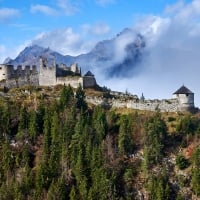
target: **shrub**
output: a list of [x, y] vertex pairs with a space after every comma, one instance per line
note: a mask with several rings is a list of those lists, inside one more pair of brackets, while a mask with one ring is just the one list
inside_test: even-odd
[[176, 164], [179, 168], [180, 169], [182, 170], [188, 167], [188, 163], [187, 159], [184, 159], [186, 158], [182, 155], [178, 155], [176, 159]]

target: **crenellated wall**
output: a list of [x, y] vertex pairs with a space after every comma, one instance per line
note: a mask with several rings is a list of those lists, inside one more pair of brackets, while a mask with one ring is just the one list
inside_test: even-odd
[[22, 79], [27, 78], [30, 76], [37, 74], [38, 74], [36, 66], [31, 66], [33, 67], [27, 66], [22, 67], [21, 65], [17, 66], [16, 70], [13, 65], [9, 65], [1, 64], [0, 67], [0, 81], [5, 80], [13, 79], [17, 79], [22, 78]]

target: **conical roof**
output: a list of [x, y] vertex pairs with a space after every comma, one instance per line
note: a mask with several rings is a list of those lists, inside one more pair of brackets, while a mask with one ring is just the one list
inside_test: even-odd
[[193, 92], [183, 85], [184, 86], [182, 86], [175, 92], [172, 94], [193, 94]]
[[94, 74], [90, 71], [89, 71], [83, 76], [94, 76]]

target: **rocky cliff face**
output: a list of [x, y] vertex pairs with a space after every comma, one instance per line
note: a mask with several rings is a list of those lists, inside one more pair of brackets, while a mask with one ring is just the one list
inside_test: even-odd
[[39, 57], [42, 56], [47, 58], [51, 64], [55, 58], [57, 64], [63, 63], [69, 65], [73, 63], [77, 63], [81, 66], [84, 71], [88, 70], [97, 71], [103, 72], [106, 76], [110, 77], [117, 76], [128, 76], [137, 68], [137, 64], [141, 61], [145, 47], [145, 40], [141, 35], [137, 34], [131, 29], [124, 29], [121, 33], [117, 34], [117, 36], [109, 40], [100, 41], [91, 51], [86, 54], [82, 54], [78, 56], [72, 57], [74, 56], [65, 55], [65, 56], [48, 48], [45, 48], [35, 45], [27, 47], [14, 59], [9, 59], [5, 61], [7, 64], [18, 65], [35, 65], [39, 66]]

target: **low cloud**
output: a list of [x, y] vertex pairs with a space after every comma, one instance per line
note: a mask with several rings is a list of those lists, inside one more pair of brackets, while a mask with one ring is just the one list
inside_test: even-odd
[[[195, 93], [196, 105], [200, 106], [199, 78], [200, 70], [199, 64], [200, 40], [200, 1], [195, 0], [190, 3], [180, 3], [167, 8], [163, 16], [166, 17], [154, 16], [147, 16], [140, 21], [133, 28], [144, 35], [146, 41], [146, 45], [145, 49], [148, 53], [144, 56], [142, 62], [137, 67], [139, 73], [135, 76], [116, 79], [116, 78], [108, 80], [103, 77], [100, 77], [100, 81], [112, 89], [124, 91], [127, 89], [131, 92], [139, 95], [143, 92], [146, 98], [170, 98], [173, 92], [183, 84], [184, 84]], [[183, 16], [183, 20], [179, 19]]]
[[36, 13], [40, 12], [38, 13], [44, 13], [42, 14], [53, 16], [57, 15], [57, 11], [54, 9], [48, 6], [39, 4], [35, 4], [37, 5], [32, 5], [30, 9], [31, 13]]
[[59, 52], [65, 55], [79, 55], [79, 54], [87, 52], [88, 50], [84, 44], [80, 34], [75, 32], [74, 32], [72, 28], [67, 28], [63, 29], [60, 29], [49, 32], [40, 33], [40, 34], [36, 36], [32, 43], [35, 44], [45, 47], [49, 47], [54, 50]]
[[0, 23], [5, 23], [15, 18], [16, 16], [17, 18], [20, 14], [20, 11], [16, 9], [12, 8], [1, 8], [0, 11]]
[[[4, 62], [6, 58], [8, 58], [9, 55], [9, 58], [14, 59], [21, 51], [25, 49], [25, 47], [29, 46], [31, 45], [31, 41], [28, 40], [26, 41], [22, 44], [18, 46], [6, 46], [2, 44], [0, 44], [0, 64]], [[12, 52], [11, 50], [12, 48]]]
[[97, 23], [93, 25], [87, 24], [82, 25], [78, 31], [73, 30], [71, 27], [67, 27], [62, 29], [52, 30], [54, 31], [44, 32], [39, 34], [33, 39], [32, 44], [36, 44], [45, 47], [50, 47], [51, 49], [63, 54], [64, 55], [69, 55], [76, 56], [82, 54], [87, 53], [94, 47], [97, 42], [103, 38], [105, 38], [105, 34], [109, 33], [110, 29], [110, 27], [104, 23]]

